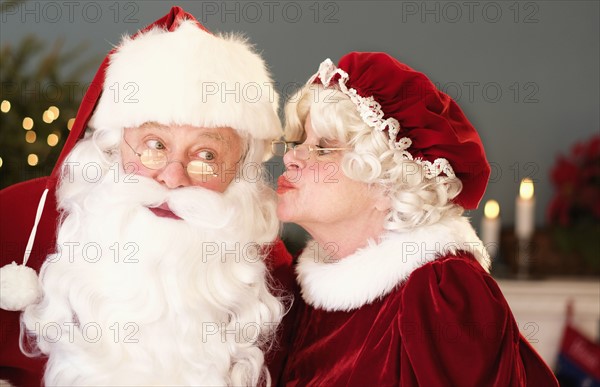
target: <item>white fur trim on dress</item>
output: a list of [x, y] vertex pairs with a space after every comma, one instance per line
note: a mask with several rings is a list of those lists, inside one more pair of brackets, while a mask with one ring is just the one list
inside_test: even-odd
[[249, 134], [258, 139], [278, 139], [282, 134], [281, 124], [277, 113], [279, 98], [271, 78], [262, 59], [243, 38], [233, 35], [221, 36], [211, 34], [201, 29], [193, 21], [185, 21], [173, 32], [156, 28], [139, 35], [134, 39], [126, 37], [111, 56], [101, 97], [88, 125], [95, 129], [116, 129], [138, 126], [146, 122], [154, 121], [166, 125], [189, 125], [201, 127], [230, 127]]
[[332, 246], [319, 246], [317, 242], [311, 240], [300, 256], [296, 271], [304, 300], [314, 307], [332, 311], [345, 311], [356, 309], [390, 293], [394, 288], [406, 280], [414, 270], [443, 255], [454, 254], [459, 250], [465, 250], [472, 253], [485, 270], [489, 272], [490, 262], [488, 253], [467, 219], [460, 217], [441, 221], [434, 225], [421, 227], [408, 232], [387, 232], [378, 244], [371, 240], [367, 246], [344, 258], [337, 260], [332, 258]]

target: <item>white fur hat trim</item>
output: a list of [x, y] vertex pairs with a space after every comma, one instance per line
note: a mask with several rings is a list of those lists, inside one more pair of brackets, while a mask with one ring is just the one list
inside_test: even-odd
[[95, 129], [117, 129], [139, 126], [146, 122], [157, 122], [164, 125], [188, 125], [202, 127], [230, 127], [249, 134], [254, 138], [267, 140], [281, 138], [282, 132], [278, 111], [279, 98], [263, 60], [243, 38], [234, 35], [220, 36], [206, 32], [191, 21], [185, 21], [173, 32], [156, 28], [132, 38], [125, 37], [115, 52], [111, 54], [102, 94], [88, 125]]

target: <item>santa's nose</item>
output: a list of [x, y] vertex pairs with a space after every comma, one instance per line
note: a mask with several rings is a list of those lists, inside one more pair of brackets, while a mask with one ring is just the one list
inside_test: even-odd
[[190, 179], [185, 168], [181, 162], [170, 162], [155, 176], [155, 180], [170, 189], [185, 187], [187, 187], [192, 184]]

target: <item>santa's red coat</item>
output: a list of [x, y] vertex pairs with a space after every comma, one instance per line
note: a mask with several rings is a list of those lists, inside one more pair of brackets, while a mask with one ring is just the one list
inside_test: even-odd
[[[41, 178], [14, 185], [0, 191], [0, 247], [0, 267], [15, 261], [19, 264], [23, 262], [23, 255], [34, 221], [37, 207], [47, 183], [48, 178]], [[19, 349], [20, 312], [0, 310], [0, 379], [8, 380], [15, 385], [40, 385], [46, 359], [40, 358], [29, 358], [24, 356]], [[38, 272], [47, 255], [55, 250], [58, 213], [56, 209], [56, 199], [54, 190], [50, 190], [44, 208], [44, 214], [40, 221], [35, 241], [27, 266], [31, 267]]]

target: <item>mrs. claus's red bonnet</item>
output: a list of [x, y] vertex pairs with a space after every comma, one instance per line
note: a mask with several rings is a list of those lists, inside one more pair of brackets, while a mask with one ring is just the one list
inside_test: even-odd
[[342, 57], [337, 67], [328, 59], [321, 63], [319, 70], [308, 82], [323, 84], [326, 88], [336, 84], [354, 102], [363, 121], [375, 130], [379, 130], [388, 133], [390, 146], [403, 153], [405, 158], [416, 161], [423, 166], [426, 178], [433, 178], [442, 174], [459, 177], [463, 185], [462, 191], [453, 201], [467, 209], [473, 209], [477, 207], [485, 191], [490, 173], [490, 169], [480, 136], [453, 99], [437, 89], [433, 83], [422, 73], [416, 71], [385, 53], [353, 52]]

